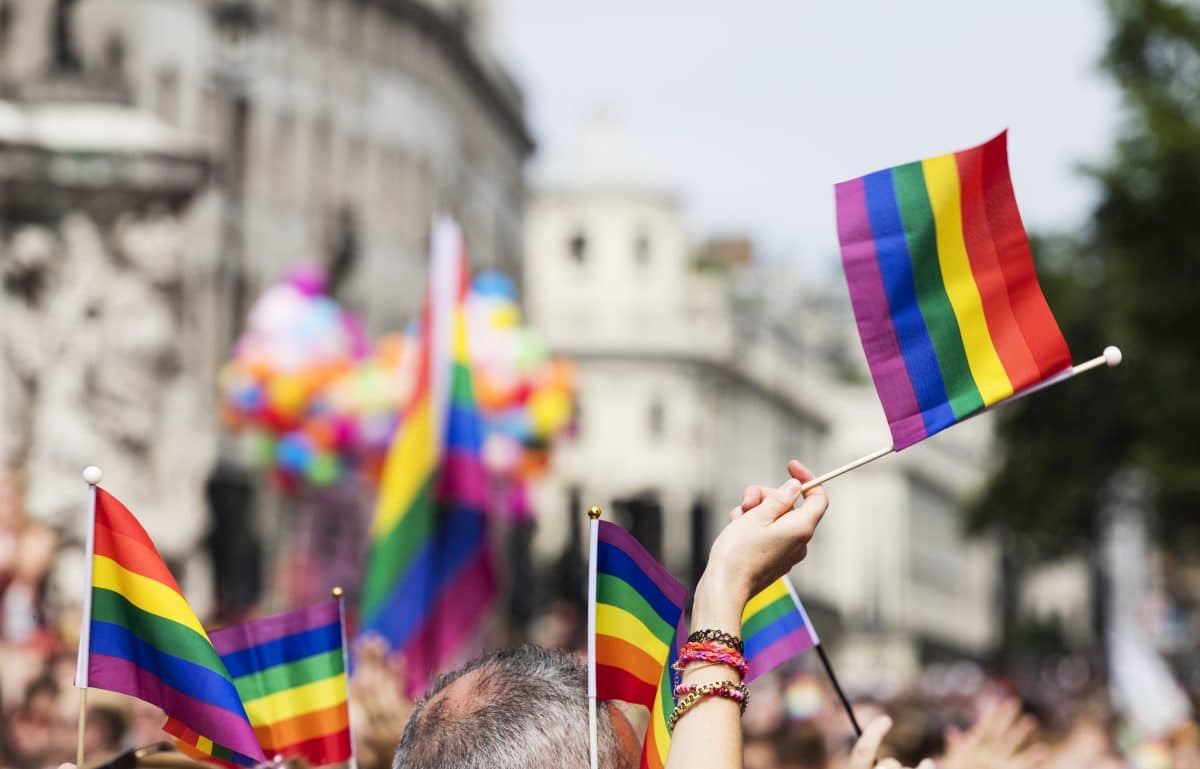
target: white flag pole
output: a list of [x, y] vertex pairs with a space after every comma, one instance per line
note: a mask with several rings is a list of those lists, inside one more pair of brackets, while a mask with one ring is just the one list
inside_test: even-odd
[[[1046, 388], [1103, 365], [1114, 367], [1120, 364], [1123, 357], [1119, 348], [1115, 346], [1108, 346], [1101, 355], [1066, 370], [995, 404], [977, 413], [981, 413]], [[893, 447], [885, 447], [828, 472], [802, 485], [801, 492], [805, 492], [830, 480], [889, 455], [895, 451]]]
[[[343, 661], [343, 675], [347, 688], [347, 712], [349, 712], [349, 685], [350, 667], [346, 631], [344, 597], [344, 591], [342, 587], [336, 585], [331, 591], [332, 598], [337, 601], [338, 605]], [[351, 769], [358, 769], [354, 733], [352, 724], [348, 722], [348, 726], [351, 754], [349, 765]]]
[[587, 621], [589, 732], [590, 769], [598, 769], [598, 733], [597, 710], [596, 655], [596, 610], [597, 588], [597, 561], [600, 508], [594, 506], [588, 509], [589, 527]]
[[79, 689], [79, 700], [76, 765], [80, 769], [84, 766], [84, 741], [86, 725], [86, 719], [91, 613], [97, 487], [104, 475], [99, 467], [89, 466], [83, 472], [83, 477], [88, 486], [87, 516], [85, 546], [84, 583], [75, 684]]

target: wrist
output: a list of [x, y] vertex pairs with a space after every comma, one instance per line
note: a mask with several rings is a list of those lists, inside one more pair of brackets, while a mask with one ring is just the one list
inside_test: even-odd
[[741, 617], [749, 597], [748, 591], [735, 580], [716, 577], [706, 572], [698, 583], [693, 600], [691, 620], [691, 630], [712, 629], [721, 631], [741, 637]]

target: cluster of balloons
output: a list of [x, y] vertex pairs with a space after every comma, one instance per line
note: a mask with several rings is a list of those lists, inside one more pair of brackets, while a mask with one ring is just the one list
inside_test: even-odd
[[[250, 462], [269, 471], [282, 490], [329, 486], [348, 472], [360, 472], [369, 482], [377, 483], [390, 444], [414, 390], [418, 352], [415, 332], [386, 335], [372, 345], [366, 338], [361, 320], [326, 295], [321, 269], [306, 266], [294, 269], [281, 284], [270, 288], [253, 306], [245, 330], [220, 376], [221, 412], [224, 423], [241, 436]], [[485, 421], [484, 461], [493, 476], [521, 484], [545, 470], [551, 445], [572, 426], [576, 374], [570, 363], [550, 358], [534, 331], [522, 326], [514, 284], [500, 272], [484, 272], [475, 279], [466, 306], [469, 346], [476, 397]]]
[[479, 274], [473, 282], [466, 304], [467, 327], [475, 394], [485, 420], [484, 460], [490, 471], [497, 475], [527, 480], [545, 471], [553, 440], [568, 431], [573, 422], [576, 381], [574, 366], [568, 361], [550, 358], [537, 334], [532, 329], [523, 326], [515, 288], [509, 277], [495, 270]]

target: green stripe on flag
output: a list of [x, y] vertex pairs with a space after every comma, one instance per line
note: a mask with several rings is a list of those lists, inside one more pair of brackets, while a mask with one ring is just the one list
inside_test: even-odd
[[432, 536], [436, 512], [433, 500], [433, 486], [436, 476], [430, 476], [409, 508], [394, 527], [382, 538], [371, 544], [368, 565], [364, 579], [362, 604], [364, 615], [370, 615], [387, 596], [401, 576], [407, 569], [414, 555]]
[[245, 675], [234, 680], [240, 699], [244, 702], [342, 674], [344, 670], [343, 650], [339, 648], [328, 651]]
[[652, 634], [669, 647], [674, 643], [675, 629], [657, 614], [643, 596], [627, 583], [614, 575], [599, 573], [597, 579], [596, 600], [598, 604], [608, 604], [625, 610], [640, 620]]
[[105, 622], [125, 628], [140, 640], [164, 653], [206, 668], [224, 678], [228, 678], [227, 670], [209, 641], [189, 627], [139, 608], [120, 594], [105, 588], [95, 587], [92, 594], [92, 620]]
[[743, 623], [742, 628], [742, 638], [747, 639], [772, 622], [790, 613], [796, 614], [798, 619], [802, 621], [795, 603], [790, 595], [783, 595], [761, 609]]

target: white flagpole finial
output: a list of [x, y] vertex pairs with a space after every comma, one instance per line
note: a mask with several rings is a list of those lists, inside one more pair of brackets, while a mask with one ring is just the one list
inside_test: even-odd
[[1110, 367], [1114, 367], [1122, 363], [1123, 355], [1119, 347], [1111, 345], [1105, 348], [1103, 352], [1103, 356], [1106, 364]]
[[99, 467], [93, 466], [89, 466], [83, 470], [83, 479], [90, 485], [97, 485], [103, 480], [103, 472]]

